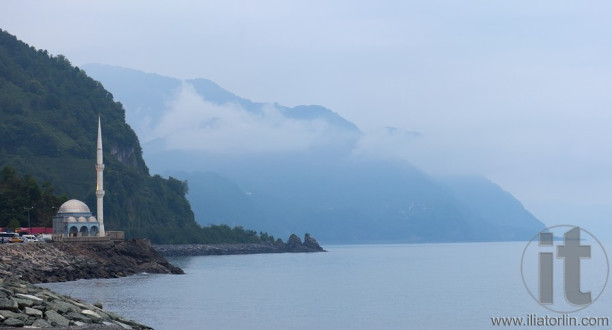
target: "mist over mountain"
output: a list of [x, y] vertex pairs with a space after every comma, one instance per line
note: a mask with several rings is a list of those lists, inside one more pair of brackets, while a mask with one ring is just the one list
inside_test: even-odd
[[237, 96], [206, 79], [182, 80], [126, 69], [97, 64], [82, 66], [88, 74], [102, 83], [126, 109], [126, 119], [142, 141], [144, 156], [151, 171], [188, 180], [189, 199], [198, 222], [202, 224], [222, 223], [260, 229], [281, 236], [294, 232], [310, 232], [320, 240], [328, 242], [420, 242], [513, 240], [528, 239], [545, 226], [534, 217], [511, 195], [498, 186], [482, 177], [460, 177], [434, 178], [409, 163], [394, 156], [397, 148], [419, 138], [419, 133], [389, 127], [376, 132], [365, 133], [349, 121], [330, 110], [318, 105], [289, 107], [273, 103], [259, 103]]
[[50, 226], [52, 217], [65, 200], [76, 198], [91, 206], [96, 204], [96, 176], [94, 168], [99, 117], [101, 121], [105, 169], [104, 176], [106, 190], [104, 199], [105, 223], [106, 230], [124, 230], [126, 238], [145, 237], [156, 243], [253, 243], [274, 240], [270, 235], [241, 227], [232, 228], [227, 225], [202, 227], [197, 223], [187, 198], [187, 182], [170, 177], [166, 179], [158, 175], [151, 176], [143, 158], [141, 146], [136, 134], [126, 122], [124, 109], [100, 83], [87, 76], [84, 71], [72, 65], [66, 57], [50, 55], [46, 50], [39, 50], [21, 41], [7, 32], [0, 30], [0, 227]]
[[[98, 118], [101, 117], [105, 166], [104, 177], [107, 187], [113, 187], [105, 194], [105, 225], [108, 230], [124, 230], [127, 237], [147, 237], [156, 242], [194, 242], [202, 230], [195, 221], [187, 199], [185, 183], [173, 178], [164, 179], [157, 175], [151, 176], [142, 156], [140, 143], [135, 133], [125, 121], [125, 111], [100, 84], [86, 75], [84, 71], [74, 66], [63, 56], [53, 56], [44, 50], [38, 50], [5, 31], [0, 30], [0, 166], [6, 174], [13, 172], [23, 174], [33, 183], [42, 182], [45, 187], [53, 186], [58, 193], [70, 198], [77, 198], [90, 205], [95, 205], [96, 178], [94, 169]], [[6, 226], [25, 206], [38, 208], [32, 211], [33, 224], [44, 223], [57, 211], [59, 200], [39, 205], [32, 205], [27, 202], [37, 199], [26, 195], [21, 200], [2, 194], [0, 201], [1, 225]], [[18, 176], [11, 175], [9, 180]]]
[[126, 119], [134, 128], [143, 143], [155, 146], [160, 143], [165, 150], [185, 149], [226, 153], [252, 151], [258, 152], [303, 150], [313, 148], [340, 146], [352, 147], [362, 134], [356, 126], [323, 106], [299, 106], [291, 108], [276, 104], [258, 103], [237, 96], [225, 90], [210, 80], [198, 79], [184, 81], [152, 74], [147, 74], [133, 70], [97, 64], [89, 64], [82, 67], [94, 78], [111, 87], [113, 95], [127, 108], [131, 109], [126, 115]]

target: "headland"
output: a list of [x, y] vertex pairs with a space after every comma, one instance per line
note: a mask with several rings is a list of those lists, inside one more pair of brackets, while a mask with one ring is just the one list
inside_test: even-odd
[[267, 253], [289, 253], [312, 252], [326, 252], [319, 244], [314, 237], [306, 234], [303, 242], [297, 235], [293, 234], [288, 239], [287, 243], [279, 242], [241, 243], [243, 244], [191, 244], [171, 245], [167, 244], [163, 245], [153, 245], [154, 249], [164, 256], [195, 256], [218, 255], [256, 254]]

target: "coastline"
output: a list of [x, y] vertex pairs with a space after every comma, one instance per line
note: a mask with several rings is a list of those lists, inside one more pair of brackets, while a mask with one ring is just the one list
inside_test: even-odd
[[306, 234], [303, 242], [295, 235], [291, 235], [286, 244], [280, 241], [244, 244], [217, 244], [151, 245], [147, 239], [135, 239], [127, 241], [102, 243], [65, 243], [61, 242], [43, 243], [24, 243], [0, 244], [0, 329], [19, 327], [49, 327], [63, 329], [153, 329], [148, 326], [122, 317], [114, 313], [104, 310], [100, 304], [90, 304], [77, 299], [55, 293], [45, 288], [39, 287], [35, 283], [62, 282], [83, 279], [124, 277], [140, 273], [175, 274], [184, 274], [183, 270], [169, 263], [164, 256], [228, 255], [233, 254], [327, 252], [313, 238]]
[[45, 288], [38, 287], [15, 276], [0, 279], [0, 329], [19, 327], [50, 328], [79, 329], [153, 329], [150, 327], [122, 317], [112, 312], [107, 311], [99, 304], [92, 305], [77, 299], [55, 293]]
[[46, 243], [4, 244], [0, 245], [0, 278], [17, 276], [26, 281], [32, 283], [61, 282], [82, 279], [122, 277], [144, 272], [150, 273], [183, 274], [183, 270], [172, 265], [162, 256], [150, 247], [148, 240], [140, 239], [136, 239], [115, 243], [66, 243], [58, 242]]
[[152, 247], [163, 256], [167, 257], [182, 256], [193, 256], [226, 255], [256, 254], [269, 253], [303, 253], [326, 252], [311, 235], [306, 234], [303, 243], [297, 235], [292, 234], [286, 243], [278, 242], [246, 243], [222, 244], [181, 244], [174, 245], [170, 244], [158, 245], [152, 245]]
[[96, 306], [73, 298], [57, 294], [35, 285], [37, 283], [70, 281], [81, 279], [122, 277], [144, 272], [152, 273], [183, 274], [183, 270], [172, 265], [162, 256], [151, 248], [148, 240], [137, 239], [116, 243], [26, 243], [0, 244], [0, 315], [0, 328], [8, 328], [28, 326], [79, 329], [153, 329], [148, 326], [122, 317], [114, 313], [104, 310], [102, 305]]

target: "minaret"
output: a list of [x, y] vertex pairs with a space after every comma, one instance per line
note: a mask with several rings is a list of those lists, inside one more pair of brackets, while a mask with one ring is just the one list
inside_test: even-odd
[[99, 116], [98, 127], [97, 154], [96, 168], [97, 176], [96, 194], [97, 200], [97, 219], [100, 225], [99, 232], [99, 236], [105, 236], [104, 222], [103, 213], [103, 199], [105, 192], [103, 186], [103, 172], [104, 168], [103, 159], [102, 143], [101, 130], [101, 124]]

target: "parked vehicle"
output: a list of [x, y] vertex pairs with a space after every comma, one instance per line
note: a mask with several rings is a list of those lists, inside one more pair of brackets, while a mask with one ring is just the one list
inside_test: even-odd
[[24, 242], [37, 242], [38, 240], [38, 239], [35, 235], [27, 234], [21, 236]]
[[14, 236], [9, 239], [9, 243], [22, 243], [25, 241], [18, 235], [20, 234], [15, 233]]
[[1, 231], [0, 236], [1, 243], [20, 243], [24, 241], [19, 235], [18, 233], [2, 232]]
[[17, 234], [13, 233], [5, 232], [0, 232], [0, 243], [10, 243], [11, 238], [12, 238]]

